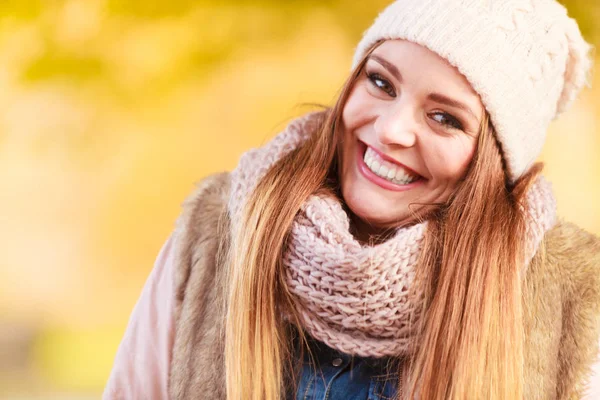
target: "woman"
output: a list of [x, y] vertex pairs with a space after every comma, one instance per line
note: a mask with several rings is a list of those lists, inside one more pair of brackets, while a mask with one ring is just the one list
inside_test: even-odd
[[242, 399], [376, 399], [399, 398], [446, 399], [570, 399], [584, 396], [597, 355], [600, 332], [600, 239], [556, 218], [553, 193], [534, 162], [542, 146], [549, 122], [568, 107], [585, 82], [590, 65], [589, 47], [565, 9], [553, 0], [512, 1], [508, 0], [398, 0], [382, 12], [357, 47], [352, 73], [333, 108], [301, 117], [265, 146], [245, 153], [235, 171], [207, 177], [185, 204], [174, 235], [168, 241], [134, 311], [105, 392], [105, 398]]

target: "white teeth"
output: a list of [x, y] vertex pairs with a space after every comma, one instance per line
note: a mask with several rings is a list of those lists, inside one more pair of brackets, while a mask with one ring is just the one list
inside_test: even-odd
[[368, 146], [364, 156], [364, 162], [371, 171], [377, 175], [398, 185], [405, 185], [416, 180], [418, 177], [410, 175], [405, 169], [395, 164], [386, 161], [380, 158], [378, 154], [369, 147]]
[[397, 171], [394, 178], [399, 181], [403, 181], [411, 178], [401, 170], [397, 170]]
[[381, 165], [378, 161], [373, 161], [371, 166], [371, 170], [375, 173], [378, 174], [379, 169]]

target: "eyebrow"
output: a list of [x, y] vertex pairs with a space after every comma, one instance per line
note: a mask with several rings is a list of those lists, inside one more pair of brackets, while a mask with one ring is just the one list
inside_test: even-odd
[[374, 54], [369, 55], [369, 59], [372, 59], [381, 65], [385, 68], [401, 83], [402, 83], [403, 79], [401, 74], [399, 70], [398, 70], [396, 66], [384, 59]]
[[[479, 119], [470, 107], [458, 101], [452, 99], [444, 95], [437, 93], [432, 93], [428, 95], [428, 99], [432, 101], [462, 110], [470, 114], [474, 118], [479, 122]], [[402, 84], [403, 79], [401, 73], [395, 65], [381, 57], [372, 53], [368, 58], [374, 60], [385, 68]]]
[[473, 111], [466, 105], [458, 101], [452, 99], [444, 95], [437, 93], [432, 93], [428, 95], [428, 99], [432, 101], [452, 107], [460, 109], [472, 115], [475, 120], [479, 121], [479, 119]]

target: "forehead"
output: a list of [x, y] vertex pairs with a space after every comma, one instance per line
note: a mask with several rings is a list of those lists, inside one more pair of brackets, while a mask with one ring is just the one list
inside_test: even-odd
[[426, 82], [432, 86], [436, 91], [444, 90], [445, 94], [463, 95], [470, 97], [476, 97], [479, 103], [479, 96], [466, 78], [457, 68], [450, 64], [447, 60], [436, 53], [421, 45], [405, 40], [395, 39], [385, 41], [372, 52], [374, 54], [383, 58], [394, 65], [406, 79], [415, 82], [415, 80]]

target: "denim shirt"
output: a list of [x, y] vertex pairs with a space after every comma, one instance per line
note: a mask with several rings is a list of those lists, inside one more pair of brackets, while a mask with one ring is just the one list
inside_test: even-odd
[[307, 337], [310, 349], [314, 358], [314, 364], [310, 358], [308, 350], [304, 352], [303, 365], [295, 396], [289, 396], [289, 399], [305, 400], [393, 400], [397, 390], [398, 378], [397, 367], [392, 366], [388, 372], [387, 366], [389, 359], [381, 359], [354, 357], [337, 351], [314, 339]]

